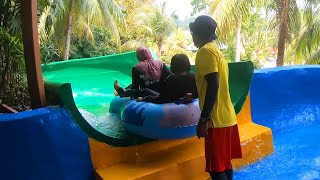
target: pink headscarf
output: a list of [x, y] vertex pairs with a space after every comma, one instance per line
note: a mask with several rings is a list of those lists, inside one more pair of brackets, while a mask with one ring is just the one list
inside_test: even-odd
[[163, 63], [160, 61], [155, 61], [153, 58], [151, 53], [149, 49], [145, 47], [139, 47], [136, 51], [136, 55], [139, 62], [136, 66], [135, 64], [135, 68], [149, 79], [151, 79], [149, 80], [159, 81], [163, 70]]

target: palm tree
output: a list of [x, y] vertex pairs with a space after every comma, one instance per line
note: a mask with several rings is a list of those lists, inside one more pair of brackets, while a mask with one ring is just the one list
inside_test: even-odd
[[[268, 2], [268, 6], [277, 13], [275, 19], [275, 23], [274, 27], [278, 29], [278, 40], [277, 47], [278, 51], [277, 56], [277, 66], [283, 66], [284, 64], [284, 59], [285, 55], [286, 47], [292, 43], [296, 37], [298, 37], [301, 30], [301, 20], [302, 18], [301, 11], [298, 6], [298, 1], [296, 0], [279, 0], [277, 1], [272, 1]], [[313, 0], [306, 0], [303, 2], [308, 2]]]
[[173, 32], [166, 41], [165, 44], [165, 49], [162, 55], [162, 60], [169, 64], [170, 62], [171, 57], [176, 54], [186, 54], [192, 60], [194, 54], [190, 51], [187, 50], [188, 44], [189, 46], [192, 41], [191, 37], [182, 29], [177, 27], [177, 28], [174, 29]]
[[302, 14], [301, 23], [302, 24], [298, 35], [293, 38], [290, 42], [285, 54], [285, 61], [292, 64], [293, 63], [297, 64], [306, 63], [310, 64], [319, 63], [320, 59], [320, 51], [319, 47], [320, 43], [320, 5], [315, 2], [311, 1], [307, 1], [301, 10]]
[[122, 46], [123, 50], [131, 50], [136, 48], [141, 45], [146, 45], [156, 50], [158, 54], [161, 54], [161, 51], [166, 40], [172, 33], [175, 27], [175, 23], [174, 23], [173, 19], [165, 14], [166, 3], [164, 3], [159, 6], [157, 5], [146, 5], [136, 11], [133, 18], [135, 23], [132, 28], [136, 29], [136, 33], [131, 40], [125, 42]]
[[222, 0], [217, 0], [210, 3], [209, 13], [217, 20], [218, 26], [218, 31], [219, 35], [222, 39], [226, 39], [228, 35], [236, 28], [236, 61], [240, 60], [241, 33], [241, 23], [243, 18], [247, 17], [248, 13], [256, 7], [262, 4], [262, 6], [269, 7], [265, 10], [270, 11], [270, 6], [272, 11], [277, 11], [276, 27], [279, 27], [278, 46], [278, 52], [277, 65], [283, 65], [283, 60], [286, 42], [292, 40], [294, 36], [296, 36], [300, 30], [300, 18], [301, 18], [297, 4], [296, 0], [283, 0], [273, 1], [267, 0], [263, 1], [229, 0], [224, 1]]
[[246, 17], [248, 15], [250, 7], [254, 6], [253, 5], [251, 1], [241, 0], [216, 0], [211, 3], [209, 8], [208, 13], [212, 15], [217, 22], [218, 26], [217, 33], [219, 34], [219, 38], [226, 40], [231, 32], [233, 32], [235, 28], [236, 30], [236, 61], [240, 61], [241, 36], [241, 31], [242, 17]]
[[21, 2], [18, 0], [5, 0], [0, 2], [0, 13], [1, 11], [0, 18], [0, 27], [4, 30], [5, 30], [10, 34], [16, 36], [21, 36], [21, 17], [20, 12]]
[[280, 0], [278, 7], [278, 18], [280, 22], [279, 23], [279, 28], [278, 45], [277, 62], [277, 66], [283, 66], [284, 62], [284, 57], [286, 41], [288, 37], [289, 33], [289, 10], [290, 0]]
[[[124, 18], [121, 10], [117, 4], [114, 0], [107, 0], [109, 1], [101, 0], [58, 0], [54, 1], [52, 0], [48, 0], [48, 6], [45, 7], [43, 12], [40, 18], [39, 31], [41, 35], [39, 40], [45, 40], [53, 36], [57, 39], [65, 41], [63, 42], [58, 42], [58, 44], [64, 44], [63, 50], [64, 54], [62, 59], [67, 60], [69, 56], [70, 46], [70, 42], [72, 34], [79, 37], [85, 37], [89, 39], [93, 39], [91, 27], [92, 24], [100, 26], [105, 25], [109, 27], [114, 40], [120, 45], [120, 38], [116, 22], [120, 25], [125, 26]], [[52, 26], [48, 25], [48, 20], [50, 20]]]
[[310, 64], [319, 63], [320, 61], [320, 4], [314, 4], [310, 2], [306, 4], [306, 9], [304, 13], [305, 27], [302, 31], [301, 35], [297, 38], [295, 51], [297, 55], [297, 59], [306, 58], [305, 62]]

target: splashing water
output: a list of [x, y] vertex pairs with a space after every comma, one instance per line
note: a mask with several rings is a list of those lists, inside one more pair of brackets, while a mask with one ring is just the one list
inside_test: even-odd
[[118, 139], [124, 138], [128, 136], [127, 132], [123, 126], [123, 122], [120, 117], [120, 115], [112, 113], [108, 113], [101, 115], [95, 115], [83, 109], [79, 109], [79, 110], [82, 115], [87, 121], [87, 122], [97, 130], [102, 133], [108, 136], [110, 136], [116, 138], [120, 138]]
[[320, 136], [320, 124], [307, 127], [305, 126], [295, 127], [295, 129], [290, 128], [290, 130], [279, 133], [274, 134], [274, 142], [275, 150], [273, 154], [263, 159], [262, 161], [239, 170], [235, 172], [234, 179], [249, 180], [262, 180], [266, 179], [271, 180], [285, 179], [292, 180], [292, 179], [311, 180], [320, 179], [320, 144], [318, 143], [318, 139]]

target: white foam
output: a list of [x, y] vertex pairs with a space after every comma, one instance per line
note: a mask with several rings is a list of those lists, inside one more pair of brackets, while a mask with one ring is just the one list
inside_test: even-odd
[[310, 170], [310, 171], [305, 172], [299, 175], [300, 178], [298, 179], [305, 180], [319, 180], [320, 178], [320, 172], [314, 170]]
[[319, 156], [314, 159], [314, 163], [315, 167], [320, 168], [320, 156]]

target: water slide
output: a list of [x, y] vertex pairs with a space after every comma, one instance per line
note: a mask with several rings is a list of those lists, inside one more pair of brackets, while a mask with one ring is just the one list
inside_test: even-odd
[[295, 127], [294, 126], [300, 123], [306, 125], [306, 123], [313, 124], [320, 120], [320, 82], [319, 84], [320, 76], [320, 65], [301, 65], [299, 66], [287, 66], [268, 69], [262, 69], [256, 70], [254, 74], [250, 91], [251, 91], [252, 109], [252, 118], [261, 124], [269, 127], [273, 127], [273, 132], [276, 133], [285, 128]]
[[[119, 116], [108, 112], [110, 101], [114, 98], [113, 81], [118, 80], [121, 85], [125, 87], [131, 83], [131, 69], [138, 61], [134, 52], [128, 52], [126, 53], [92, 58], [72, 60], [60, 62], [52, 63], [43, 66], [43, 74], [49, 103], [62, 105], [68, 109], [76, 122], [89, 137], [113, 146], [128, 146], [141, 144], [154, 140], [134, 135], [127, 132], [124, 128]], [[237, 114], [241, 110], [249, 90], [251, 80], [253, 73], [253, 64], [250, 62], [241, 62], [239, 63], [229, 63], [230, 78], [229, 79], [231, 98]], [[157, 59], [156, 53], [153, 53], [154, 58]]]
[[244, 168], [236, 172], [234, 179], [252, 180], [253, 179], [320, 179], [320, 146], [319, 142], [320, 132], [320, 72], [320, 65], [301, 65], [299, 66], [289, 66], [266, 69], [260, 69], [255, 71], [250, 89], [251, 103], [251, 111], [253, 122], [263, 125], [272, 129], [274, 145], [274, 153], [261, 161]]
[[[50, 71], [55, 72], [60, 72], [61, 81], [46, 83], [46, 88], [49, 93], [48, 99], [55, 104], [64, 104], [65, 108], [58, 108], [50, 107], [14, 114], [0, 114], [0, 142], [4, 144], [0, 151], [0, 156], [4, 163], [0, 163], [0, 179], [93, 179], [92, 161], [96, 172], [105, 179], [121, 179], [120, 177], [126, 175], [144, 175], [152, 179], [152, 173], [158, 177], [162, 173], [169, 172], [171, 176], [178, 177], [182, 174], [187, 175], [196, 174], [196, 170], [204, 174], [203, 170], [204, 160], [203, 154], [198, 156], [193, 156], [186, 162], [165, 163], [160, 165], [163, 171], [153, 168], [154, 162], [167, 162], [165, 158], [177, 159], [183, 156], [189, 155], [203, 148], [202, 142], [198, 140], [182, 144], [172, 151], [163, 148], [160, 141], [155, 141], [150, 144], [146, 143], [142, 146], [116, 147], [112, 152], [102, 146], [100, 142], [94, 145], [90, 142], [90, 151], [87, 138], [83, 131], [92, 137], [99, 135], [99, 129], [89, 124], [81, 124], [78, 115], [85, 121], [89, 119], [87, 114], [98, 117], [108, 117], [107, 103], [100, 101], [101, 105], [106, 107], [99, 112], [99, 106], [85, 106], [73, 91], [88, 97], [93, 101], [101, 97], [100, 93], [94, 94], [98, 90], [93, 80], [99, 80], [98, 75], [91, 79], [78, 69], [90, 67], [74, 64], [70, 66], [63, 65], [74, 62], [70, 61], [66, 63], [57, 63], [53, 66], [49, 65], [44, 69], [50, 76]], [[319, 83], [320, 77], [320, 66], [291, 66], [256, 70], [251, 84], [250, 95], [238, 116], [240, 121], [244, 116], [246, 120], [253, 117], [253, 123], [246, 123], [239, 125], [241, 138], [256, 130], [252, 125], [256, 123], [272, 128], [275, 150], [273, 154], [264, 158], [260, 161], [235, 172], [235, 179], [319, 179], [320, 158], [318, 141], [320, 125], [320, 87]], [[258, 137], [243, 141], [244, 158], [261, 152], [267, 143]], [[65, 83], [67, 75], [69, 80], [78, 73], [84, 75], [81, 79], [89, 78], [92, 88], [84, 85], [82, 91], [81, 83], [71, 89], [70, 83]], [[143, 156], [146, 149], [160, 149], [162, 154], [156, 154], [156, 159], [152, 158], [145, 161], [148, 157]], [[102, 135], [106, 142], [112, 144], [112, 139], [126, 142], [119, 136]], [[112, 84], [106, 94], [103, 90], [103, 100], [109, 95], [112, 100]], [[231, 79], [235, 78], [230, 71], [230, 86], [241, 87], [236, 85], [239, 81], [231, 83]], [[247, 68], [242, 68], [237, 73], [241, 74]], [[110, 72], [107, 70], [101, 71], [97, 70], [88, 72]], [[116, 146], [128, 146], [129, 143], [123, 143]], [[126, 158], [131, 158], [132, 162], [125, 162]], [[140, 164], [137, 158], [144, 158]], [[167, 147], [170, 142], [162, 142]], [[233, 102], [236, 108], [236, 103], [233, 96]], [[248, 146], [251, 142], [255, 142], [252, 146]], [[231, 70], [234, 64], [229, 64]], [[171, 142], [174, 146], [178, 142]], [[86, 60], [73, 60], [82, 62]], [[115, 165], [110, 165], [113, 160]], [[97, 63], [94, 59], [91, 63]], [[70, 112], [74, 118], [70, 118]], [[130, 165], [137, 171], [133, 171]]]
[[[112, 67], [115, 60], [121, 61], [122, 65], [131, 60], [126, 66], [131, 67], [136, 61], [134, 53], [127, 53], [118, 55], [88, 59], [75, 60], [47, 65], [43, 67], [46, 80], [46, 87], [49, 102], [53, 104], [62, 104], [64, 108], [49, 107], [15, 114], [6, 114], [0, 115], [0, 141], [2, 145], [0, 151], [2, 162], [0, 166], [0, 179], [93, 179], [93, 170], [102, 179], [128, 179], [129, 175], [133, 179], [154, 179], [158, 177], [176, 177], [182, 179], [181, 175], [201, 177], [208, 177], [203, 171], [204, 162], [203, 149], [203, 143], [196, 138], [187, 140], [171, 141], [157, 141], [136, 137], [136, 142], [145, 144], [137, 146], [131, 146], [125, 130], [121, 129], [121, 124], [111, 124], [120, 122], [113, 115], [108, 113], [108, 104], [113, 97], [112, 83], [114, 79], [121, 80], [122, 86], [130, 82], [130, 72], [121, 71]], [[244, 158], [254, 160], [249, 163], [258, 162], [251, 165], [241, 162], [242, 165], [250, 165], [235, 172], [235, 179], [319, 179], [320, 158], [318, 141], [320, 125], [320, 86], [318, 82], [320, 78], [320, 66], [295, 66], [256, 70], [252, 80], [250, 95], [246, 98], [248, 91], [239, 77], [253, 66], [245, 62], [237, 64], [229, 64], [230, 70], [230, 81], [232, 100], [237, 111], [243, 106], [238, 116], [238, 122], [245, 121], [239, 124]], [[272, 137], [269, 131], [262, 132], [264, 128], [254, 123], [270, 127], [274, 136], [274, 153], [269, 156], [273, 149]], [[100, 128], [107, 118], [115, 121], [108, 122], [108, 132]], [[86, 134], [99, 141], [90, 141], [90, 151]], [[156, 154], [147, 154], [156, 149]], [[106, 142], [113, 147], [103, 146]], [[113, 146], [130, 146], [128, 147], [115, 147]], [[133, 168], [128, 172], [128, 166]], [[248, 138], [249, 134], [256, 134]], [[154, 141], [150, 143], [143, 143], [147, 141]], [[246, 99], [244, 105], [242, 99]], [[253, 122], [250, 122], [252, 114]], [[172, 151], [169, 147], [175, 147]]]

